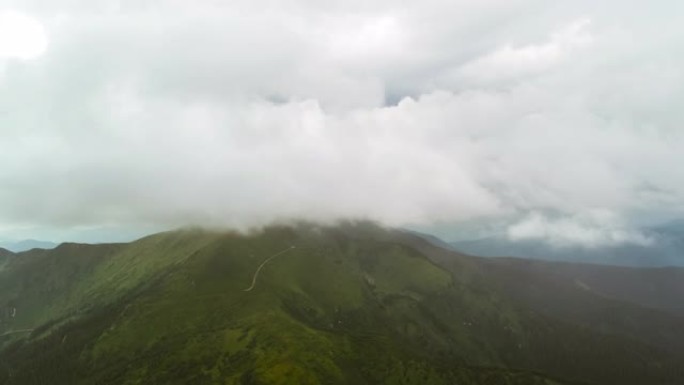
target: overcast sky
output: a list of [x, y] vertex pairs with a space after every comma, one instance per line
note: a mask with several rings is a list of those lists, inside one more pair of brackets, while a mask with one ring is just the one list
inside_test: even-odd
[[0, 13], [19, 13], [43, 25], [46, 45], [43, 54], [21, 55], [1, 49], [15, 40], [38, 44], [6, 27], [0, 43], [0, 238], [115, 238], [135, 232], [194, 224], [248, 227], [288, 218], [319, 220], [366, 217], [394, 226], [431, 226], [486, 221], [499, 224], [512, 239], [533, 238], [595, 244], [649, 241], [634, 228], [644, 222], [679, 217], [684, 209], [684, 7], [680, 1], [586, 0], [567, 2], [531, 0], [313, 1], [105, 0], [0, 0]]

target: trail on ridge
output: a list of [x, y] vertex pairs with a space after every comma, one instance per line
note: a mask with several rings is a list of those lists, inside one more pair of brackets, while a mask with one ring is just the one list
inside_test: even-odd
[[276, 257], [294, 249], [295, 249], [295, 246], [291, 246], [286, 249], [279, 252], [266, 259], [257, 269], [253, 276], [252, 282], [250, 286], [246, 289], [243, 289], [243, 291], [248, 292], [254, 289], [258, 276], [261, 270], [265, 265]]

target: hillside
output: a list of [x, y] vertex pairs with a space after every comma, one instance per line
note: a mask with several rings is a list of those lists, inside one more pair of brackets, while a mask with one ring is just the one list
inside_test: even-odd
[[[0, 384], [462, 384], [675, 384], [682, 375], [683, 352], [678, 344], [662, 340], [667, 333], [681, 343], [684, 320], [663, 311], [617, 300], [634, 327], [621, 329], [609, 321], [597, 328], [581, 319], [565, 319], [563, 314], [545, 310], [535, 302], [509, 293], [513, 280], [504, 281], [508, 264], [464, 256], [433, 245], [418, 236], [361, 222], [324, 227], [311, 225], [275, 226], [251, 234], [189, 230], [158, 234], [126, 245], [62, 245], [53, 250], [27, 252], [11, 259], [0, 275], [0, 363]], [[573, 303], [578, 313], [604, 305], [596, 295]], [[662, 330], [655, 334], [644, 331], [663, 313], [657, 324]]]
[[1, 271], [4, 267], [14, 255], [12, 252], [3, 248], [0, 248], [0, 269]]
[[608, 299], [626, 302], [678, 315], [684, 317], [684, 268], [675, 267], [641, 268], [574, 263], [537, 261], [512, 258], [500, 258], [493, 261], [482, 262], [491, 267], [490, 273], [500, 272], [499, 282], [503, 284], [511, 278], [515, 279], [506, 285], [510, 288], [516, 287], [521, 289], [525, 285], [521, 282], [549, 282], [557, 289], [548, 288], [550, 294], [559, 293], [558, 287], [564, 286], [567, 290], [586, 292]]

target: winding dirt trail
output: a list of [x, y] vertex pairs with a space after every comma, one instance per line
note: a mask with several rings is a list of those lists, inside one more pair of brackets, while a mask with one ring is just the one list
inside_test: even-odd
[[251, 291], [255, 287], [258, 276], [261, 270], [265, 265], [276, 257], [294, 249], [295, 249], [295, 246], [291, 246], [286, 249], [279, 252], [266, 259], [257, 269], [253, 276], [252, 282], [250, 286], [246, 289], [243, 289], [243, 291], [247, 292]]
[[13, 334], [22, 333], [26, 333], [31, 332], [35, 329], [23, 329], [19, 330], [9, 331], [5, 333], [0, 335], [0, 337], [2, 337]]

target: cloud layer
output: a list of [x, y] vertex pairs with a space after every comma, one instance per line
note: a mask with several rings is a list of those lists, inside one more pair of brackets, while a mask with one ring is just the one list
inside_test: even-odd
[[533, 212], [522, 220], [508, 227], [507, 232], [507, 238], [512, 241], [531, 240], [544, 241], [556, 247], [563, 247], [581, 245], [588, 248], [593, 248], [626, 244], [632, 244], [647, 246], [653, 243], [654, 239], [634, 230], [627, 229], [620, 219], [610, 213], [598, 211], [591, 211], [575, 215], [551, 219], [539, 213]]
[[[676, 19], [678, 2], [575, 2], [563, 5], [530, 0], [502, 1], [425, 1], [414, 7], [391, 2], [314, 2], [305, 0], [232, 2], [202, 1], [0, 1], [0, 8], [23, 11], [44, 21], [51, 42], [46, 55], [30, 61], [0, 60], [0, 220], [2, 228], [152, 225], [173, 226], [196, 223], [246, 227], [290, 217], [319, 220], [347, 217], [372, 218], [394, 226], [517, 216], [549, 210], [574, 220], [602, 212], [617, 220], [600, 222], [600, 228], [622, 228], [640, 216], [680, 215], [684, 190], [684, 113], [679, 107], [684, 96], [684, 29]], [[519, 235], [542, 222], [533, 218], [510, 231]], [[543, 223], [553, 234], [569, 232], [562, 222]], [[619, 241], [616, 231], [608, 229], [600, 237]], [[595, 242], [574, 231], [576, 242]]]

